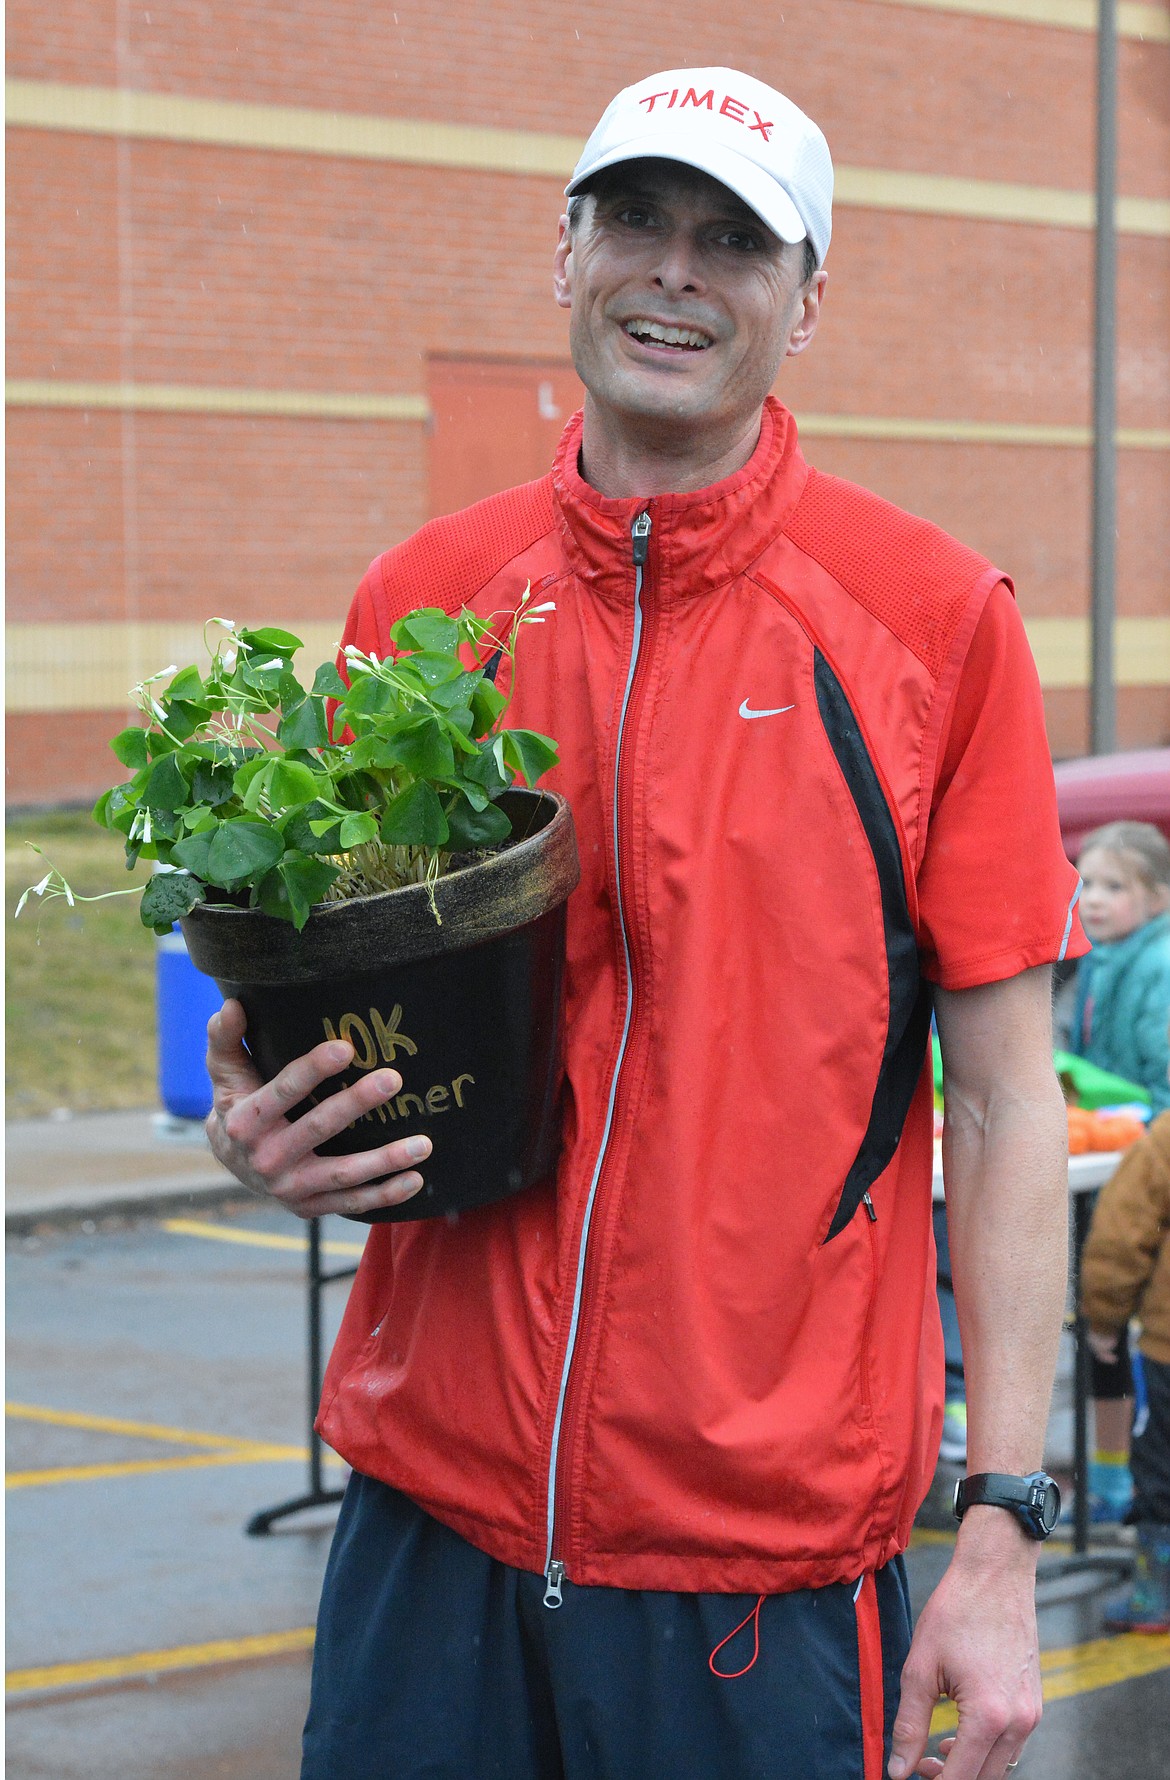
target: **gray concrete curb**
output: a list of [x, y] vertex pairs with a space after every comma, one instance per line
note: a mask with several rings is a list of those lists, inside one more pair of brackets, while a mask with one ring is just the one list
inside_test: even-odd
[[247, 1191], [212, 1157], [200, 1122], [171, 1119], [148, 1108], [9, 1122], [6, 1133], [5, 1231], [18, 1234], [47, 1223], [73, 1223], [103, 1216], [178, 1215], [215, 1204], [248, 1199]]
[[19, 1236], [33, 1233], [46, 1225], [63, 1227], [106, 1217], [177, 1217], [218, 1206], [251, 1201], [246, 1189], [228, 1175], [198, 1183], [186, 1183], [177, 1189], [172, 1182], [145, 1182], [104, 1191], [85, 1190], [64, 1194], [22, 1195], [18, 1205], [5, 1204], [5, 1235]]

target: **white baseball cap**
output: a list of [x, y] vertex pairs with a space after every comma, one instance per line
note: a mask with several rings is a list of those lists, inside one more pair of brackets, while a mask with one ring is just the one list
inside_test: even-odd
[[622, 90], [609, 104], [583, 150], [565, 194], [572, 197], [595, 173], [633, 158], [660, 158], [682, 162], [710, 175], [741, 198], [781, 240], [793, 244], [809, 239], [820, 267], [830, 242], [833, 172], [829, 149], [822, 131], [789, 99], [756, 78], [728, 68], [675, 69], [654, 75]]

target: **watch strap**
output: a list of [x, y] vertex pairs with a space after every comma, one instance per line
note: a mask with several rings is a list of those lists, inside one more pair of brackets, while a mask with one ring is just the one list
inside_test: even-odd
[[1033, 1483], [1030, 1477], [996, 1473], [984, 1473], [969, 1476], [963, 1480], [958, 1500], [961, 1510], [978, 1505], [1011, 1506], [1025, 1506], [1030, 1502]]
[[961, 1521], [968, 1508], [981, 1505], [995, 1506], [1013, 1514], [1028, 1535], [1037, 1540], [1045, 1540], [1053, 1530], [1060, 1511], [1060, 1491], [1054, 1480], [1042, 1471], [1023, 1476], [995, 1473], [979, 1473], [960, 1480], [954, 1488], [954, 1514]]

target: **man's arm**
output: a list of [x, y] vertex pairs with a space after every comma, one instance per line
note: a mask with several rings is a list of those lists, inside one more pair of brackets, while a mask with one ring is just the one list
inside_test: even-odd
[[[1067, 1283], [1067, 1122], [1052, 1064], [1051, 971], [1046, 965], [998, 983], [935, 995], [944, 1070], [945, 1119], [943, 1149], [952, 1266], [967, 1386], [969, 1472], [1029, 1473], [1040, 1467]], [[1037, 1546], [1002, 1508], [970, 1508], [959, 1528], [954, 1557], [919, 1620], [905, 1667], [889, 1772], [896, 1780], [913, 1771], [950, 1780], [1000, 1780], [1040, 1718], [1041, 1700], [1034, 1595]], [[959, 1727], [944, 1764], [922, 1756], [937, 1695], [948, 1694], [959, 1708]]]
[[209, 1023], [207, 1062], [215, 1099], [205, 1128], [216, 1158], [251, 1190], [272, 1196], [300, 1217], [363, 1213], [402, 1201], [421, 1188], [423, 1179], [411, 1169], [431, 1152], [430, 1140], [420, 1135], [344, 1157], [317, 1157], [313, 1148], [401, 1090], [403, 1080], [392, 1068], [372, 1071], [350, 1087], [328, 1097], [293, 1123], [286, 1116], [288, 1110], [352, 1061], [353, 1049], [346, 1041], [328, 1041], [289, 1064], [265, 1085], [244, 1047], [245, 1015], [239, 1002], [229, 999]]

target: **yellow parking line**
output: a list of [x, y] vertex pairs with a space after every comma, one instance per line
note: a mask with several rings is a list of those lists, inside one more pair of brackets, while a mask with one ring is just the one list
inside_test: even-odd
[[307, 1627], [284, 1632], [184, 1646], [103, 1659], [26, 1668], [7, 1672], [6, 1691], [13, 1694], [120, 1680], [172, 1670], [189, 1669], [208, 1665], [253, 1660], [311, 1649], [314, 1641], [314, 1629]]
[[118, 1433], [134, 1437], [174, 1442], [215, 1449], [238, 1451], [241, 1447], [258, 1445], [244, 1436], [231, 1436], [77, 1412], [70, 1412], [34, 1405], [6, 1402], [5, 1415], [18, 1419], [100, 1432]]
[[[113, 1681], [167, 1671], [234, 1662], [251, 1661], [312, 1648], [314, 1631], [307, 1627], [289, 1631], [80, 1662], [42, 1666], [10, 1671], [6, 1677], [6, 1691], [13, 1694]], [[1170, 1642], [1161, 1637], [1130, 1633], [1065, 1649], [1041, 1653], [1046, 1703], [1132, 1679], [1170, 1667]], [[931, 1729], [934, 1736], [956, 1727], [958, 1714], [950, 1701], [936, 1709]]]
[[[162, 1228], [171, 1233], [186, 1235], [217, 1241], [303, 1253], [307, 1250], [307, 1240], [301, 1237], [226, 1228], [215, 1224], [185, 1219], [167, 1219], [162, 1221]], [[321, 1244], [322, 1253], [343, 1256], [361, 1256], [365, 1244], [336, 1241], [326, 1241]]]
[[1064, 1650], [1041, 1653], [1041, 1668], [1045, 1675], [1044, 1696], [1046, 1701], [1056, 1700], [1170, 1668], [1170, 1636], [1132, 1633], [1095, 1640]]
[[[1113, 1637], [1094, 1640], [1076, 1646], [1041, 1652], [1040, 1663], [1043, 1680], [1043, 1698], [1047, 1704], [1170, 1668], [1170, 1637], [1157, 1634], [1126, 1633]], [[937, 1736], [957, 1728], [959, 1714], [954, 1702], [946, 1701], [936, 1706], [931, 1723], [931, 1736]]]
[[221, 1453], [204, 1453], [182, 1458], [117, 1462], [71, 1467], [60, 1467], [6, 1473], [4, 1486], [9, 1489], [88, 1481], [100, 1479], [171, 1472], [201, 1468], [298, 1460], [308, 1457], [306, 1449], [298, 1447], [241, 1446], [236, 1451]]

